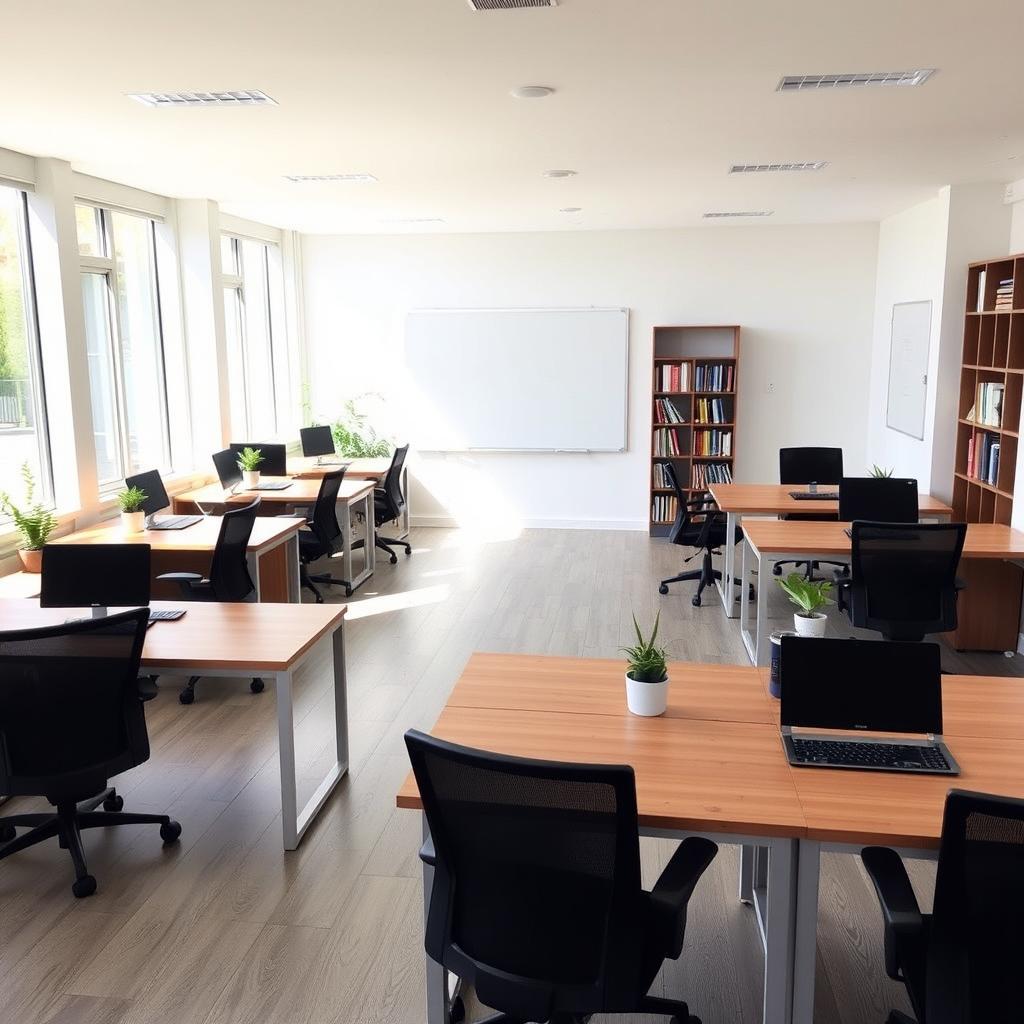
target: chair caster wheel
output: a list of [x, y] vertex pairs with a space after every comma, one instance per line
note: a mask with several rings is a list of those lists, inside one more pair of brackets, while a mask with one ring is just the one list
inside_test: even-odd
[[16, 827], [9, 825], [2, 825], [0, 828], [0, 843], [5, 843], [13, 840], [16, 836]]
[[181, 834], [182, 830], [181, 824], [173, 820], [160, 826], [160, 836], [163, 842], [168, 845], [177, 842]]
[[263, 680], [259, 678], [253, 678], [250, 683], [250, 690], [253, 694], [257, 694], [263, 692], [265, 688], [265, 685]]
[[774, 565], [772, 571], [774, 576], [781, 576], [783, 571], [781, 565]]
[[702, 603], [702, 599], [699, 595], [695, 595], [691, 600], [691, 604], [695, 607], [700, 607]]
[[659, 587], [659, 593], [662, 595], [667, 595], [669, 592], [669, 588], [667, 584], [662, 583]]
[[315, 600], [316, 604], [322, 604], [324, 603], [324, 599], [321, 594], [317, 594]]
[[95, 893], [97, 886], [96, 879], [90, 875], [85, 875], [73, 882], [72, 889], [73, 893], [76, 898], [82, 898], [90, 896]]
[[112, 813], [123, 811], [124, 801], [120, 795], [113, 794], [104, 800], [102, 805], [104, 811]]
[[182, 705], [190, 705], [194, 703], [195, 697], [194, 689], [185, 689], [180, 692], [178, 697], [179, 701]]
[[354, 591], [351, 587], [347, 586], [345, 588], [345, 597], [351, 597]]
[[389, 560], [391, 564], [396, 564], [398, 560], [396, 555], [392, 553], [389, 557]]

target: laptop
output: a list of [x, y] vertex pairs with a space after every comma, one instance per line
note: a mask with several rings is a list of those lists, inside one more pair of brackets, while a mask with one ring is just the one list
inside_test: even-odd
[[146, 498], [141, 508], [145, 515], [145, 529], [150, 530], [178, 530], [190, 527], [202, 521], [203, 515], [174, 515], [157, 518], [157, 513], [170, 506], [171, 502], [162, 481], [159, 471], [153, 470], [125, 478], [126, 487], [137, 486], [145, 492]]
[[961, 773], [958, 765], [942, 739], [942, 702], [940, 652], [937, 644], [821, 638], [783, 637], [781, 648], [781, 729], [783, 745], [790, 764], [799, 767], [820, 767], [950, 775]]

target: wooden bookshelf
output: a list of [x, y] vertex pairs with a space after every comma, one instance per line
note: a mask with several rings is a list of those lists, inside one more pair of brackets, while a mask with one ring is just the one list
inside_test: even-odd
[[[732, 472], [735, 460], [739, 371], [740, 326], [733, 325], [668, 325], [654, 327], [651, 416], [651, 464], [649, 474], [649, 515], [651, 536], [666, 536], [674, 516], [672, 491], [657, 481], [657, 466], [670, 462], [688, 497], [693, 498], [705, 492], [707, 487], [700, 485], [701, 475], [710, 472]], [[667, 387], [662, 375], [664, 367], [685, 367], [680, 374], [686, 386], [676, 390]], [[661, 422], [658, 405], [668, 402], [683, 421], [677, 424]], [[697, 422], [702, 413], [710, 413], [709, 404], [712, 400], [717, 403], [716, 411], [721, 414], [721, 422]], [[675, 438], [678, 454], [664, 454], [663, 443], [669, 433]], [[714, 448], [704, 431], [716, 431]], [[658, 515], [657, 499], [664, 499], [665, 511]], [[712, 368], [714, 372], [716, 388], [711, 388]], [[703, 454], [694, 454], [701, 441]], [[724, 455], [726, 434], [728, 438], [728, 453]]]
[[[1010, 524], [1014, 502], [1024, 374], [1024, 254], [973, 263], [968, 266], [963, 348], [957, 414], [952, 506], [955, 520], [962, 522]], [[959, 573], [968, 585], [958, 600], [958, 629], [947, 637], [952, 646], [960, 650], [1016, 650], [1021, 608], [1021, 570], [1006, 563], [963, 562]], [[1001, 409], [991, 422], [982, 422], [978, 391], [988, 383], [1002, 388]], [[998, 470], [991, 477], [978, 455], [986, 444], [999, 444]], [[1001, 287], [1005, 297], [999, 302]]]

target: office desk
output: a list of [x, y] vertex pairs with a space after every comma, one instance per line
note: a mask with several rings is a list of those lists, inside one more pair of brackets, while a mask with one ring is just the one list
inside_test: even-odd
[[[431, 733], [473, 747], [517, 755], [567, 761], [631, 764], [636, 774], [640, 833], [680, 840], [691, 833], [705, 835], [723, 842], [768, 848], [766, 883], [770, 898], [761, 893], [755, 903], [765, 945], [764, 1020], [773, 1024], [789, 1024], [795, 915], [795, 859], [805, 827], [776, 725], [764, 721], [772, 712], [756, 670], [721, 666], [673, 665], [681, 685], [670, 689], [671, 713], [663, 718], [643, 719], [627, 713], [621, 662], [479, 654], [472, 657]], [[427, 958], [428, 1024], [446, 1021], [447, 972]], [[397, 796], [398, 807], [422, 810], [414, 779], [409, 775]], [[424, 868], [424, 899], [430, 894], [431, 870]]]
[[[346, 677], [343, 623], [348, 608], [344, 605], [220, 603], [192, 603], [182, 620], [154, 623], [147, 632], [141, 662], [146, 673], [274, 678], [278, 724], [283, 838], [284, 850], [296, 849], [304, 833], [348, 767], [348, 743]], [[305, 806], [298, 806], [294, 729], [294, 675], [306, 661], [320, 653], [328, 655], [333, 668], [335, 759]], [[41, 609], [34, 600], [0, 600], [0, 630], [20, 629], [62, 622], [75, 614], [89, 615], [88, 609]], [[153, 602], [154, 608], [180, 606], [180, 602]]]
[[[138, 533], [126, 533], [119, 520], [108, 520], [50, 541], [54, 544], [149, 544], [152, 549], [152, 569], [154, 577], [164, 572], [183, 571], [208, 572], [223, 517], [211, 515], [183, 530], [148, 530]], [[254, 600], [273, 603], [300, 602], [298, 544], [297, 535], [302, 522], [281, 519], [257, 518], [251, 534], [246, 556], [251, 577], [256, 588]], [[176, 584], [154, 582], [153, 596], [172, 600], [180, 594]]]
[[[772, 563], [782, 559], [801, 559], [838, 556], [842, 559], [849, 559], [851, 551], [851, 541], [844, 531], [850, 527], [850, 523], [763, 519], [748, 521], [744, 527], [745, 538], [742, 546], [741, 579], [748, 580], [748, 549], [756, 560], [758, 571], [758, 596], [754, 628], [750, 627], [749, 600], [740, 602], [740, 621], [741, 635], [748, 654], [755, 664], [765, 664], [768, 657], [767, 612], [767, 588], [772, 585]], [[968, 524], [962, 560], [998, 560], [1024, 564], [1024, 533], [1003, 525], [993, 524]]]
[[[348, 462], [345, 479], [373, 479], [378, 487], [382, 484], [392, 461], [391, 457], [347, 459], [337, 455], [338, 462]], [[342, 467], [318, 464], [315, 457], [290, 459], [287, 465], [288, 474], [298, 479], [319, 479], [327, 473]], [[409, 522], [410, 514], [408, 476], [408, 459], [403, 465], [401, 480], [401, 489], [406, 503], [399, 521], [400, 539], [404, 539], [408, 536], [410, 526]]]
[[[833, 515], [838, 513], [838, 500], [796, 500], [789, 492], [807, 490], [804, 485], [766, 484], [727, 484], [711, 483], [708, 488], [718, 507], [728, 515], [723, 565], [723, 579], [716, 582], [726, 615], [732, 619], [737, 616], [736, 603], [739, 595], [731, 593], [735, 576], [735, 531], [745, 515], [757, 516], [798, 514]], [[920, 494], [919, 499], [919, 514], [922, 519], [949, 520], [952, 516], [952, 509], [948, 504], [927, 494]], [[837, 491], [839, 485], [819, 483], [819, 491]]]
[[[375, 567], [374, 520], [374, 481], [365, 479], [350, 480], [342, 479], [337, 503], [341, 511], [337, 519], [342, 533], [342, 573], [347, 596], [372, 575]], [[221, 511], [228, 507], [250, 503], [256, 497], [261, 497], [261, 515], [256, 518], [257, 524], [266, 517], [286, 514], [288, 506], [298, 506], [308, 510], [314, 505], [320, 489], [320, 479], [308, 478], [289, 481], [291, 486], [283, 490], [259, 491], [238, 487], [237, 491], [227, 490], [217, 483], [181, 493], [173, 497], [173, 509], [176, 514]], [[363, 520], [361, 543], [364, 553], [363, 568], [355, 574], [353, 554], [354, 545], [350, 514], [353, 509], [361, 513]], [[285, 478], [266, 477], [267, 481]]]

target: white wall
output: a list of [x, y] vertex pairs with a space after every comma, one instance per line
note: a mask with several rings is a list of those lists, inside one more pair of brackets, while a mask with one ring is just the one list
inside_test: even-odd
[[313, 414], [332, 416], [345, 397], [365, 391], [393, 392], [400, 370], [404, 312], [417, 307], [626, 306], [631, 310], [629, 449], [622, 455], [455, 455], [419, 459], [412, 502], [420, 521], [442, 522], [451, 514], [463, 521], [491, 510], [525, 525], [565, 525], [646, 528], [647, 518], [652, 327], [657, 324], [741, 324], [742, 331], [737, 477], [749, 481], [776, 479], [779, 446], [811, 442], [843, 446], [851, 470], [865, 465], [867, 404], [877, 243], [877, 224], [792, 227], [725, 227], [651, 231], [478, 235], [303, 237], [302, 263]]

